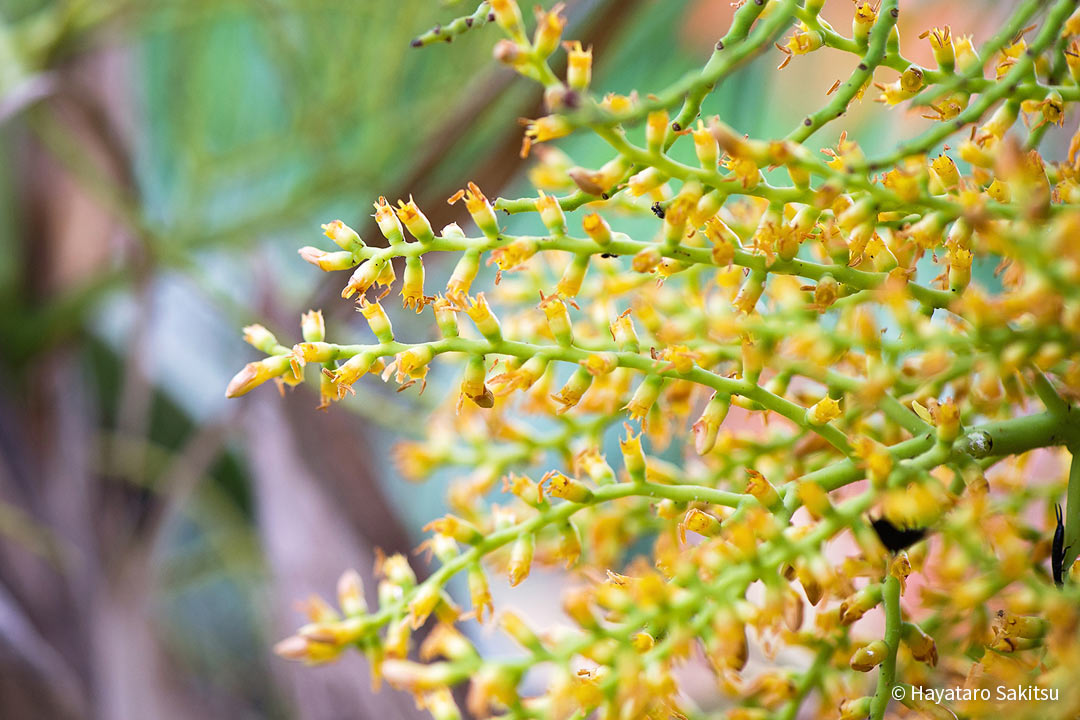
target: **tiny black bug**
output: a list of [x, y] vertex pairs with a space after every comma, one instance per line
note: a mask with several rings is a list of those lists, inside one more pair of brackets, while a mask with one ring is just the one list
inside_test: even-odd
[[659, 201], [656, 201], [651, 207], [652, 212], [660, 219], [664, 219], [665, 216], [665, 212]]
[[1060, 504], [1055, 505], [1056, 517], [1056, 526], [1052, 542], [1051, 555], [1051, 565], [1054, 582], [1059, 587], [1063, 587], [1063, 567], [1065, 554], [1070, 549], [1064, 546], [1065, 532]]
[[926, 535], [926, 528], [899, 528], [882, 516], [881, 518], [871, 519], [871, 525], [884, 546], [892, 553], [896, 553], [916, 543]]
[[617, 257], [617, 255], [613, 253], [605, 252], [606, 253], [602, 253], [600, 257], [606, 259]]

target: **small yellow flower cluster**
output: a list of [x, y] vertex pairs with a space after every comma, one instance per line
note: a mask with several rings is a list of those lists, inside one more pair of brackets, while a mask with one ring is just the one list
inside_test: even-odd
[[[260, 325], [245, 328], [245, 339], [267, 357], [247, 365], [227, 387], [234, 398], [269, 380], [296, 386], [311, 362], [320, 365], [321, 408], [343, 399], [366, 373], [422, 390], [435, 360], [461, 361], [461, 376], [423, 441], [402, 443], [393, 454], [402, 475], [412, 480], [456, 468], [445, 515], [426, 526], [437, 569], [422, 583], [404, 556], [379, 558], [378, 605], [369, 610], [357, 574], [342, 577], [338, 611], [319, 599], [307, 603], [311, 622], [277, 647], [284, 657], [321, 664], [352, 647], [369, 656], [375, 676], [409, 692], [438, 720], [463, 717], [451, 689], [467, 682], [466, 709], [475, 718], [704, 718], [709, 710], [688, 698], [679, 667], [696, 663], [712, 669], [729, 718], [884, 718], [894, 702], [930, 716], [1076, 717], [1080, 688], [1071, 678], [1080, 650], [1080, 463], [1067, 457], [1080, 448], [1080, 244], [1080, 132], [1063, 159], [1042, 155], [1042, 138], [1067, 122], [1080, 100], [1080, 18], [1074, 0], [1026, 1], [982, 44], [943, 25], [924, 32], [935, 67], [914, 64], [901, 53], [898, 0], [856, 1], [848, 37], [821, 17], [823, 0], [743, 2], [703, 69], [649, 95], [593, 92], [592, 49], [562, 38], [568, 24], [561, 2], [527, 22], [516, 0], [489, 0], [442, 31], [455, 34], [488, 23], [500, 28], [495, 58], [543, 87], [547, 114], [525, 122], [522, 155], [535, 154], [535, 197], [491, 200], [472, 182], [448, 200], [463, 203], [476, 232], [452, 224], [436, 232], [414, 200], [374, 204], [381, 240], [368, 244], [340, 220], [323, 226], [336, 251], [302, 248], [301, 257], [327, 272], [350, 271], [341, 296], [355, 299], [371, 333], [366, 344], [330, 343], [321, 312], [304, 314], [301, 342], [289, 348]], [[714, 118], [699, 118], [704, 96], [748, 58], [775, 43], [789, 64], [826, 47], [855, 56], [857, 70], [829, 90], [827, 103], [778, 138], [752, 138]], [[834, 146], [811, 148], [813, 134], [842, 115], [873, 84], [883, 105], [917, 108], [939, 123], [879, 156], [844, 131]], [[574, 585], [562, 601], [569, 628], [545, 628], [494, 602], [488, 579], [497, 572], [511, 587], [527, 583], [533, 565], [564, 566]], [[979, 692], [948, 707], [912, 688], [1038, 686], [1058, 694], [1056, 704], [988, 703]], [[397, 287], [404, 307], [434, 319], [436, 340], [399, 341], [381, 300]], [[547, 143], [584, 130], [608, 144], [611, 159], [589, 170]], [[469, 622], [491, 619], [522, 649], [512, 659], [486, 658], [471, 644]], [[456, 262], [444, 289], [425, 289], [427, 254], [450, 254]], [[500, 226], [496, 212], [538, 214], [544, 234], [513, 235]], [[626, 214], [654, 223], [654, 237], [632, 237], [615, 227]], [[748, 663], [793, 648], [807, 651], [799, 664]], [[447, 583], [466, 575], [469, 607], [455, 605]], [[564, 78], [549, 63], [561, 46], [567, 52]], [[546, 667], [543, 684], [522, 679], [535, 666]], [[497, 266], [493, 285], [481, 277], [483, 264]], [[414, 631], [433, 625], [413, 654]]]

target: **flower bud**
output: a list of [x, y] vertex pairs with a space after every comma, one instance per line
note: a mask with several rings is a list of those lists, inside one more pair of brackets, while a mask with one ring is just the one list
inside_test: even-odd
[[299, 635], [295, 635], [278, 642], [273, 649], [274, 653], [287, 660], [302, 661], [311, 665], [323, 663], [335, 660], [343, 648], [332, 644], [314, 641]]
[[685, 533], [687, 530], [706, 537], [714, 537], [720, 533], [721, 529], [721, 521], [713, 515], [696, 508], [690, 508], [684, 517], [680, 525], [680, 531], [685, 542]]
[[404, 242], [404, 239], [401, 222], [384, 196], [380, 196], [377, 203], [372, 204], [375, 210], [374, 217], [382, 234], [392, 245]]
[[454, 300], [468, 295], [469, 290], [479, 271], [479, 250], [467, 250], [458, 261], [447, 284], [446, 291], [447, 297]]
[[745, 280], [739, 290], [733, 302], [734, 307], [742, 314], [751, 314], [755, 309], [765, 289], [765, 278], [764, 273], [753, 271]]
[[460, 190], [448, 199], [448, 204], [453, 204], [464, 198], [467, 210], [477, 226], [486, 237], [493, 239], [499, 237], [499, 228], [494, 209], [486, 197], [475, 183], [469, 182], [466, 189]]
[[653, 648], [655, 644], [655, 639], [648, 632], [642, 631], [635, 634], [631, 640], [631, 646], [639, 653], [643, 653], [647, 652]]
[[557, 414], [563, 414], [578, 404], [593, 382], [593, 376], [585, 367], [578, 367], [558, 393], [550, 396], [562, 405], [556, 410]]
[[419, 314], [430, 299], [424, 295], [424, 286], [425, 270], [421, 258], [417, 256], [408, 256], [405, 260], [405, 270], [402, 284], [401, 293], [403, 308], [414, 307]]
[[580, 533], [575, 525], [568, 521], [559, 525], [557, 529], [558, 535], [557, 543], [553, 552], [553, 557], [564, 562], [566, 568], [571, 568], [580, 558], [582, 548]]
[[663, 221], [663, 237], [666, 245], [673, 247], [681, 243], [685, 237], [691, 212], [695, 210], [702, 191], [700, 184], [693, 182], [686, 182], [679, 193], [666, 210]]
[[232, 398], [241, 396], [268, 380], [282, 375], [291, 370], [290, 355], [275, 355], [256, 362], [249, 363], [231, 379], [226, 389], [226, 398]]
[[568, 54], [567, 77], [567, 83], [570, 88], [576, 91], [581, 92], [587, 89], [591, 82], [592, 60], [592, 45], [586, 50], [582, 48], [580, 41], [562, 43]]
[[390, 685], [397, 689], [405, 690], [415, 695], [443, 689], [448, 687], [455, 679], [455, 671], [452, 665], [444, 662], [427, 664], [423, 664], [401, 659], [387, 659], [382, 666], [383, 676]]
[[623, 409], [627, 411], [632, 419], [643, 420], [655, 404], [663, 387], [664, 379], [658, 375], [648, 375], [640, 383], [630, 401]]
[[618, 357], [614, 353], [608, 352], [601, 352], [599, 353], [591, 353], [579, 364], [583, 367], [591, 374], [595, 376], [600, 376], [609, 374], [615, 370], [618, 366]]
[[628, 429], [628, 437], [624, 440], [620, 439], [620, 448], [623, 458], [624, 466], [632, 481], [639, 482], [645, 480], [646, 470], [646, 461], [641, 443], [640, 434], [634, 434]]
[[851, 659], [850, 664], [851, 668], [859, 672], [868, 672], [883, 662], [888, 652], [888, 645], [882, 640], [877, 640], [856, 650]]
[[902, 626], [902, 638], [916, 660], [926, 663], [931, 667], [935, 667], [938, 661], [938, 655], [935, 641], [918, 626], [906, 621]]
[[531, 59], [527, 48], [512, 40], [503, 37], [493, 46], [492, 57], [498, 62], [526, 75], [531, 72]]
[[559, 345], [566, 346], [572, 345], [573, 341], [572, 325], [568, 310], [564, 302], [556, 294], [545, 297], [541, 294], [541, 301], [539, 306], [544, 312], [549, 329]]
[[523, 502], [532, 507], [539, 509], [548, 505], [540, 485], [527, 476], [512, 473], [503, 479], [503, 492], [511, 492]]
[[305, 341], [310, 342], [322, 342], [325, 337], [325, 325], [323, 316], [320, 310], [312, 310], [302, 314], [301, 323], [302, 335]]
[[698, 419], [692, 427], [696, 452], [700, 455], [708, 454], [714, 448], [719, 429], [727, 415], [730, 405], [730, 396], [715, 393]]
[[690, 223], [693, 227], [698, 228], [712, 218], [715, 217], [725, 202], [727, 195], [719, 190], [713, 190], [701, 196], [690, 216]]
[[552, 234], [560, 236], [565, 235], [567, 227], [564, 213], [556, 197], [546, 195], [542, 190], [538, 191], [539, 197], [536, 203], [536, 208], [544, 224]]
[[811, 480], [807, 480], [799, 483], [796, 489], [797, 494], [802, 504], [814, 519], [819, 519], [829, 514], [832, 508], [827, 491], [819, 484]]
[[461, 383], [461, 394], [471, 400], [480, 407], [486, 409], [494, 406], [494, 397], [491, 391], [485, 384], [486, 372], [485, 360], [482, 355], [470, 356], [466, 364], [466, 368]]
[[646, 144], [649, 151], [653, 153], [659, 152], [663, 147], [669, 124], [669, 116], [666, 108], [648, 113], [646, 124]]
[[352, 253], [363, 248], [365, 244], [356, 231], [344, 223], [340, 220], [335, 220], [321, 226], [325, 235], [343, 250]]
[[501, 612], [498, 620], [500, 629], [526, 649], [535, 651], [541, 648], [541, 643], [537, 636], [516, 613], [507, 610]]
[[370, 370], [375, 362], [376, 356], [371, 353], [362, 352], [355, 355], [348, 359], [333, 372], [333, 381], [339, 385], [339, 395], [341, 392], [340, 388], [350, 386], [356, 382], [359, 378]]
[[612, 336], [617, 346], [621, 351], [635, 353], [639, 352], [639, 340], [628, 310], [612, 322], [610, 328]]
[[506, 395], [518, 389], [527, 390], [541, 378], [546, 370], [549, 363], [547, 358], [538, 355], [530, 358], [518, 367], [506, 373], [493, 377], [491, 383], [503, 386], [496, 390], [497, 395]]
[[337, 592], [338, 602], [343, 614], [347, 617], [354, 617], [364, 615], [367, 611], [367, 605], [364, 595], [363, 582], [361, 577], [357, 571], [351, 569], [346, 571], [340, 576], [337, 586]]
[[433, 720], [462, 720], [462, 713], [455, 700], [452, 691], [448, 688], [441, 688], [428, 692], [423, 695], [422, 703], [427, 712], [431, 715]]
[[988, 121], [979, 127], [975, 135], [975, 142], [981, 146], [986, 145], [988, 140], [1001, 140], [1016, 122], [1019, 116], [1019, 104], [1014, 101], [1007, 101], [997, 108]]
[[454, 338], [459, 336], [459, 330], [455, 306], [447, 298], [440, 296], [434, 301], [433, 306], [437, 325], [441, 333], [444, 338]]
[[515, 240], [508, 245], [497, 248], [492, 251], [488, 264], [495, 263], [501, 272], [515, 269], [522, 265], [536, 254], [539, 249], [537, 241], [526, 236]]
[[774, 509], [780, 504], [780, 497], [778, 492], [772, 484], [759, 472], [748, 467], [746, 470], [748, 476], [746, 488], [746, 492], [752, 495], [767, 509]]
[[396, 358], [397, 369], [400, 374], [408, 376], [421, 377], [426, 373], [427, 367], [434, 356], [434, 351], [427, 345], [417, 345], [398, 354]]
[[525, 39], [525, 34], [522, 14], [517, 0], [491, 0], [490, 5], [497, 24], [513, 39], [520, 41]]
[[739, 244], [738, 235], [718, 217], [713, 217], [705, 221], [705, 235], [713, 243], [712, 258], [715, 265], [722, 267], [730, 266], [734, 260], [735, 250]]
[[587, 254], [578, 254], [573, 256], [565, 268], [555, 290], [556, 294], [562, 297], [574, 297], [580, 292], [583, 281], [588, 268], [591, 256]]
[[841, 701], [839, 708], [840, 715], [839, 720], [864, 720], [871, 715], [871, 697], [862, 697], [855, 699], [848, 698]]
[[421, 627], [441, 601], [443, 592], [440, 586], [433, 582], [427, 582], [418, 586], [407, 606], [410, 624], [413, 630]]
[[440, 231], [440, 235], [445, 238], [462, 239], [466, 239], [466, 234], [456, 222], [451, 222], [444, 226]]
[[865, 587], [843, 601], [840, 607], [840, 621], [842, 625], [847, 626], [851, 625], [860, 619], [871, 609], [877, 606], [881, 601], [881, 584], [873, 584]]
[[955, 161], [947, 155], [941, 154], [930, 163], [930, 175], [937, 185], [931, 184], [931, 191], [939, 194], [942, 192], [956, 190], [960, 181], [960, 173]]
[[278, 341], [272, 333], [259, 323], [243, 327], [244, 340], [251, 345], [262, 352], [269, 354], [273, 352], [279, 345]]
[[376, 562], [376, 574], [380, 575], [397, 588], [408, 589], [416, 585], [416, 576], [406, 557], [398, 552], [390, 556], [382, 558], [381, 562]]
[[645, 274], [651, 272], [657, 268], [663, 260], [663, 256], [660, 249], [654, 245], [650, 245], [637, 252], [634, 256], [631, 263], [632, 269], [636, 272]]
[[451, 538], [457, 542], [468, 545], [475, 545], [484, 539], [483, 533], [474, 525], [470, 522], [452, 514], [448, 514], [443, 517], [430, 522], [423, 527], [423, 531], [432, 531], [438, 534]]
[[469, 568], [467, 575], [468, 586], [470, 594], [470, 599], [477, 622], [482, 624], [484, 620], [485, 609], [489, 617], [493, 614], [493, 604], [489, 586], [483, 569], [479, 563], [473, 563]]
[[936, 419], [937, 430], [937, 434], [939, 442], [948, 444], [954, 441], [961, 434], [961, 425], [960, 412], [958, 407], [954, 401], [950, 399], [939, 405]]
[[595, 630], [599, 625], [593, 610], [591, 593], [587, 588], [575, 587], [567, 590], [563, 593], [563, 609], [566, 615], [578, 625], [587, 630]]
[[538, 487], [538, 492], [542, 493], [546, 490], [548, 495], [566, 500], [570, 502], [582, 504], [590, 501], [593, 496], [592, 491], [583, 483], [567, 476], [557, 471], [549, 471], [542, 479]]
[[[429, 221], [416, 204], [411, 195], [407, 203], [399, 199], [396, 212], [399, 219], [416, 239], [423, 243], [431, 242], [434, 238], [434, 233]], [[394, 239], [387, 237], [393, 243]]]
[[511, 555], [508, 567], [509, 582], [512, 587], [519, 585], [529, 574], [535, 547], [535, 537], [530, 533], [518, 537], [514, 542], [511, 549]]
[[356, 264], [353, 253], [348, 251], [326, 252], [318, 248], [306, 246], [299, 249], [298, 253], [304, 261], [316, 266], [326, 272], [349, 269]]
[[[403, 617], [390, 623], [387, 630], [382, 649], [385, 658], [396, 659], [405, 658], [408, 654], [411, 638], [411, 626], [409, 617]], [[384, 600], [380, 591], [380, 605]], [[395, 598], [391, 597], [384, 598], [388, 601]], [[384, 584], [380, 584], [381, 591]]]
[[592, 482], [597, 485], [613, 484], [616, 480], [614, 471], [595, 446], [590, 446], [575, 456], [574, 463], [575, 472], [586, 474]]
[[853, 38], [860, 47], [864, 47], [867, 45], [870, 31], [877, 19], [877, 12], [873, 4], [867, 0], [859, 0], [856, 4], [852, 24], [852, 28]]
[[958, 294], [963, 292], [969, 285], [971, 278], [972, 252], [964, 248], [951, 248], [948, 254], [949, 278], [950, 291]]
[[543, 11], [538, 5], [535, 13], [536, 21], [536, 27], [534, 35], [533, 47], [536, 59], [545, 60], [558, 48], [562, 33], [567, 22], [566, 17], [561, 14], [563, 3], [558, 3], [549, 11]]
[[716, 139], [710, 131], [704, 127], [703, 123], [699, 119], [696, 129], [692, 131], [696, 155], [701, 166], [705, 170], [711, 172], [716, 170], [719, 159], [719, 147]]
[[491, 342], [498, 342], [502, 340], [500, 324], [486, 300], [485, 295], [481, 291], [475, 299], [470, 299], [466, 312], [482, 335]]
[[636, 197], [642, 196], [658, 188], [669, 180], [668, 176], [659, 170], [653, 167], [648, 167], [631, 176], [628, 180], [628, 187], [632, 195]]
[[612, 241], [611, 229], [607, 222], [597, 213], [593, 212], [585, 216], [583, 220], [583, 228], [586, 234], [595, 242], [602, 247], [607, 246]]
[[382, 277], [387, 267], [392, 267], [385, 257], [376, 257], [368, 260], [358, 266], [341, 293], [342, 298], [348, 299], [357, 293], [364, 293]]
[[365, 297], [361, 297], [358, 310], [366, 319], [373, 333], [380, 343], [389, 343], [394, 341], [394, 333], [389, 318], [379, 302], [370, 302]]

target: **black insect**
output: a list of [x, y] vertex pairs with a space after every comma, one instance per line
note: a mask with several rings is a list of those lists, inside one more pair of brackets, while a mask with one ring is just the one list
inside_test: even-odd
[[1063, 587], [1063, 571], [1064, 557], [1069, 548], [1064, 546], [1065, 532], [1060, 504], [1055, 506], [1056, 516], [1056, 526], [1052, 542], [1051, 555], [1051, 565], [1054, 582], [1059, 587]]
[[606, 253], [602, 253], [600, 257], [603, 258], [607, 259], [617, 257], [617, 255], [613, 253], [605, 252]]
[[652, 212], [660, 219], [664, 219], [665, 215], [665, 212], [659, 201], [656, 201], [651, 207]]
[[926, 536], [927, 528], [899, 528], [882, 516], [881, 518], [871, 519], [871, 525], [884, 546], [892, 553], [896, 553], [914, 544]]

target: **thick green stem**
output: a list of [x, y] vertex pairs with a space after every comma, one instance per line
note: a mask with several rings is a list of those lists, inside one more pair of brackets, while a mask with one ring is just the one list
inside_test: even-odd
[[900, 605], [900, 581], [890, 573], [883, 583], [882, 591], [886, 625], [884, 639], [888, 649], [885, 658], [880, 667], [877, 688], [871, 704], [871, 720], [882, 720], [891, 698], [892, 690], [896, 680], [896, 662], [902, 626], [902, 615]]

